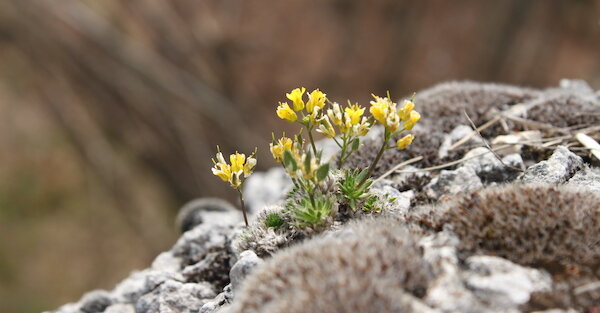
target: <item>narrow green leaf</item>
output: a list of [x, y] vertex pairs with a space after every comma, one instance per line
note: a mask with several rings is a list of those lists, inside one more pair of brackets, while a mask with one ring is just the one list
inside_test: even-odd
[[360, 146], [360, 140], [359, 138], [355, 138], [352, 142], [352, 146], [351, 147], [352, 151], [357, 151]]
[[312, 154], [310, 150], [309, 150], [304, 160], [304, 166], [306, 173], [310, 173], [311, 171], [311, 164]]
[[367, 174], [368, 173], [368, 169], [365, 169], [361, 171], [356, 178], [356, 181], [359, 182], [363, 180]]
[[317, 178], [320, 182], [321, 181], [327, 177], [329, 170], [329, 163], [324, 163], [326, 164], [321, 165], [317, 171]]
[[288, 170], [295, 171], [297, 170], [297, 165], [295, 160], [292, 154], [289, 150], [285, 150], [284, 153], [284, 157], [283, 161], [284, 165]]

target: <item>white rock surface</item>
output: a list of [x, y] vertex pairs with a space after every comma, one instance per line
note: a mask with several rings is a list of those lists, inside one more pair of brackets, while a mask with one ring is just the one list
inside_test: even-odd
[[570, 151], [565, 146], [559, 146], [548, 160], [540, 162], [528, 168], [524, 174], [519, 178], [526, 183], [535, 183], [556, 184], [563, 183], [570, 179], [575, 173], [575, 172], [584, 167], [583, 159]]
[[231, 285], [234, 292], [240, 285], [246, 276], [250, 274], [255, 267], [263, 263], [263, 260], [257, 256], [255, 252], [250, 250], [246, 250], [241, 253], [239, 259], [232, 267], [230, 271], [230, 275]]
[[469, 269], [463, 276], [466, 286], [473, 291], [475, 295], [483, 301], [489, 302], [493, 307], [510, 309], [511, 308], [515, 309], [520, 305], [528, 302], [532, 293], [540, 291], [549, 291], [552, 286], [552, 280], [550, 276], [547, 272], [521, 266], [502, 258], [491, 256], [478, 255], [469, 257], [466, 261]]

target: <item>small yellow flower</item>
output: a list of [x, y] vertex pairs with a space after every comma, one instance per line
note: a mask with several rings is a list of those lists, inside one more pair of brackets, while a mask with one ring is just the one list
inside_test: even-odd
[[408, 119], [404, 124], [404, 129], [409, 130], [411, 130], [414, 126], [420, 119], [420, 115], [419, 113], [415, 111], [411, 111]]
[[277, 114], [280, 118], [288, 121], [293, 122], [297, 120], [297, 114], [291, 109], [287, 103], [283, 103], [279, 102], [279, 106], [277, 108]]
[[230, 155], [230, 164], [227, 164], [221, 152], [219, 150], [216, 155], [217, 161], [213, 160], [214, 166], [212, 169], [212, 173], [220, 178], [224, 181], [229, 182], [233, 188], [238, 189], [243, 182], [242, 174], [244, 178], [249, 176], [252, 172], [256, 164], [256, 159], [253, 157], [254, 153], [247, 158], [244, 154], [237, 153]]
[[363, 114], [365, 109], [356, 104], [352, 106], [345, 108], [345, 112], [350, 119], [352, 125], [356, 125], [360, 122], [360, 118]]
[[325, 94], [318, 89], [315, 89], [310, 93], [308, 97], [308, 101], [306, 104], [306, 109], [308, 113], [312, 113], [315, 107], [318, 107], [322, 109], [325, 105], [326, 99], [326, 94]]
[[283, 159], [283, 155], [286, 150], [292, 150], [292, 146], [293, 142], [290, 138], [284, 136], [278, 140], [276, 144], [272, 143], [270, 145], [270, 150], [274, 158], [277, 162], [281, 162]]
[[369, 131], [372, 125], [369, 123], [367, 118], [365, 117], [363, 117], [360, 123], [354, 126], [353, 127], [353, 135], [358, 136], [365, 136]]
[[313, 109], [313, 110], [310, 115], [308, 115], [310, 119], [310, 122], [316, 125], [318, 125], [322, 119], [323, 115], [322, 112], [321, 107], [315, 106]]
[[325, 137], [330, 138], [336, 137], [336, 133], [328, 117], [329, 116], [323, 116], [323, 117], [319, 126], [317, 130], [315, 131], [322, 133]]
[[398, 112], [399, 116], [402, 121], [407, 121], [410, 117], [410, 115], [413, 110], [415, 106], [414, 102], [409, 100], [404, 100], [403, 105], [403, 106]]
[[395, 132], [398, 128], [400, 122], [399, 117], [395, 110], [390, 110], [390, 112], [388, 115], [386, 119], [385, 128], [391, 133]]
[[253, 171], [256, 166], [257, 161], [256, 160], [254, 157], [250, 156], [249, 156], [246, 161], [243, 168], [244, 177], [248, 177]]
[[386, 120], [390, 112], [390, 108], [393, 104], [391, 100], [386, 97], [384, 98], [373, 95], [375, 101], [370, 101], [371, 106], [370, 108], [370, 112], [375, 119], [382, 125], [386, 125]]
[[327, 114], [329, 118], [333, 125], [340, 126], [343, 122], [343, 114], [340, 108], [340, 105], [336, 102], [332, 104], [332, 109], [327, 109]]
[[243, 169], [245, 161], [245, 154], [241, 154], [236, 152], [235, 154], [230, 155], [231, 170], [234, 172], [243, 171]]
[[225, 161], [221, 152], [218, 152], [216, 156], [218, 161], [219, 162], [215, 162], [213, 158], [214, 167], [212, 169], [212, 173], [217, 176], [221, 178], [224, 181], [228, 182], [231, 176], [231, 168]]
[[409, 145], [411, 144], [414, 139], [414, 135], [412, 134], [410, 134], [403, 137], [397, 141], [397, 147], [400, 149], [404, 149]]
[[302, 98], [304, 93], [306, 89], [304, 87], [300, 88], [293, 89], [290, 93], [286, 93], [286, 97], [290, 100], [292, 101], [294, 111], [299, 111], [303, 109], [304, 107], [304, 102]]

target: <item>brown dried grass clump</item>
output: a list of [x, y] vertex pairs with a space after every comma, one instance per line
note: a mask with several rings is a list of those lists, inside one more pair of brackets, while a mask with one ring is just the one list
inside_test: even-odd
[[427, 226], [439, 231], [448, 227], [460, 237], [459, 253], [463, 258], [475, 254], [488, 254], [502, 257], [523, 265], [541, 268], [551, 273], [555, 283], [552, 291], [536, 293], [525, 307], [525, 311], [562, 307], [588, 308], [596, 304], [600, 290], [578, 292], [578, 288], [597, 281], [600, 277], [600, 196], [589, 191], [561, 186], [529, 185], [511, 185], [505, 187], [476, 191], [442, 205], [437, 212], [421, 220], [421, 225]]
[[473, 192], [443, 205], [447, 207], [447, 212], [433, 219], [432, 228], [439, 230], [445, 227], [451, 228], [461, 239], [459, 248], [463, 254], [485, 253], [502, 257], [523, 265], [543, 268], [554, 274], [567, 274], [577, 272], [592, 274], [596, 272], [600, 264], [600, 232], [600, 197], [592, 192], [560, 186], [528, 185], [512, 185], [502, 188], [494, 188]]

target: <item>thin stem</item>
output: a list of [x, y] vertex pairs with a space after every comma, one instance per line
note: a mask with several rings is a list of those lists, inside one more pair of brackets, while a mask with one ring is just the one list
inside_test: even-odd
[[317, 153], [316, 145], [315, 145], [311, 130], [312, 130], [312, 127], [306, 126], [308, 133], [309, 138], [312, 148], [313, 152], [316, 157]]
[[338, 168], [340, 168], [341, 169], [344, 163], [345, 163], [347, 146], [346, 138], [344, 138], [343, 141], [343, 146], [341, 146], [341, 151], [339, 160], [338, 164]]
[[310, 181], [306, 181], [306, 184], [303, 182], [301, 178], [300, 179], [299, 177], [298, 182], [301, 187], [309, 196], [309, 198], [313, 207], [315, 207], [314, 192], [315, 187], [314, 189], [313, 187], [311, 190], [309, 182], [312, 182]]
[[332, 137], [332, 138], [337, 145], [341, 148], [342, 148], [342, 146], [339, 142], [335, 137]]
[[384, 140], [380, 149], [376, 157], [370, 166], [366, 175], [365, 176], [357, 186], [356, 189], [360, 188], [371, 176], [372, 173], [376, 165], [382, 156], [387, 147], [387, 143], [390, 139], [390, 135], [386, 129], [384, 135]]
[[239, 197], [241, 204], [243, 215], [246, 227], [248, 227], [249, 226], [247, 216], [245, 205], [242, 194], [241, 187], [240, 185], [240, 188], [237, 189], [239, 196]]
[[307, 191], [309, 195], [310, 200], [313, 207], [314, 209], [316, 206], [316, 205], [314, 197], [314, 192], [316, 188], [316, 186], [309, 191], [307, 189]]

